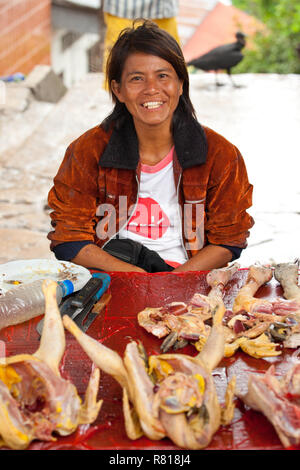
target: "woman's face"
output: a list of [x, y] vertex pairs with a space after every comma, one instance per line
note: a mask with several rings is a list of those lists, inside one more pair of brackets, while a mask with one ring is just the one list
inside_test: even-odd
[[159, 126], [169, 126], [170, 129], [173, 114], [178, 104], [179, 99], [182, 93], [183, 83], [179, 79], [175, 70], [171, 64], [163, 59], [157, 56], [141, 53], [132, 53], [125, 62], [121, 78], [121, 83], [112, 80], [112, 89], [119, 101], [125, 104], [128, 110], [132, 114], [136, 128], [140, 128], [144, 126]]

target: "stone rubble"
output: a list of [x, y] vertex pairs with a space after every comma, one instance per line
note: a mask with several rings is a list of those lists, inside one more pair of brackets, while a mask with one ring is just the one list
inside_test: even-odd
[[62, 79], [52, 70], [51, 66], [47, 65], [37, 65], [27, 77], [24, 84], [33, 94], [35, 98], [40, 101], [44, 101], [53, 103], [57, 103], [64, 95], [67, 91], [67, 89], [63, 83]]
[[[239, 261], [243, 268], [254, 262], [268, 263], [294, 260], [300, 256], [299, 242], [300, 226], [299, 149], [298, 137], [300, 125], [300, 75], [246, 74], [233, 76], [240, 87], [233, 88], [225, 74], [218, 74], [224, 85], [216, 88], [214, 74], [197, 73], [191, 75], [191, 96], [199, 121], [220, 133], [237, 146], [245, 159], [250, 180], [254, 187], [253, 206], [250, 211], [256, 222], [251, 232], [248, 246]], [[67, 92], [57, 104], [36, 101], [23, 82], [7, 86], [5, 106], [0, 107], [0, 173], [1, 181], [0, 204], [0, 236], [1, 242], [0, 263], [18, 259], [44, 258], [55, 259], [49, 249], [49, 242], [46, 237], [50, 227], [49, 209], [47, 205], [47, 195], [66, 149], [71, 142], [85, 131], [101, 122], [113, 107], [109, 96], [102, 86], [103, 74], [88, 74], [83, 80]]]

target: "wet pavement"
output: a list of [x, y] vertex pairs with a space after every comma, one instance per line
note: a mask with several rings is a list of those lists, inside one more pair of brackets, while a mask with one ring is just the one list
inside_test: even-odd
[[[300, 166], [299, 143], [300, 115], [300, 75], [246, 74], [233, 76], [239, 87], [233, 87], [226, 75], [219, 74], [219, 79], [224, 85], [216, 88], [214, 74], [198, 73], [191, 75], [191, 96], [200, 122], [220, 133], [237, 146], [245, 159], [250, 181], [254, 186], [253, 206], [250, 211], [256, 222], [251, 231], [248, 246], [239, 260], [242, 267], [255, 262], [268, 263], [294, 260], [300, 256], [299, 240], [300, 228], [300, 196], [299, 173]], [[18, 259], [41, 258], [53, 258], [46, 236], [50, 228], [47, 201], [48, 192], [68, 144], [86, 130], [98, 124], [108, 113], [111, 108], [111, 103], [107, 93], [102, 88], [102, 74], [90, 74], [68, 92], [57, 105], [38, 102], [24, 94], [19, 105], [14, 102], [0, 111], [0, 172], [1, 184], [0, 207], [0, 236], [1, 242], [0, 263]]]

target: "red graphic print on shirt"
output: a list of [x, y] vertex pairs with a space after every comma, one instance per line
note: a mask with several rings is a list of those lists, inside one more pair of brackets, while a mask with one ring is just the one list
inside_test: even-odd
[[162, 209], [160, 205], [153, 199], [149, 197], [145, 198], [139, 198], [135, 211], [128, 224], [127, 230], [142, 236], [155, 240], [162, 237], [169, 227], [170, 226], [170, 222], [168, 217]]

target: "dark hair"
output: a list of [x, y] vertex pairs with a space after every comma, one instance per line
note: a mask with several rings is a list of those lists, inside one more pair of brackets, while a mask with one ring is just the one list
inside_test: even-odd
[[[189, 77], [184, 57], [181, 48], [175, 39], [168, 33], [160, 28], [153, 22], [149, 20], [139, 19], [134, 21], [133, 27], [122, 30], [117, 40], [111, 50], [107, 60], [106, 79], [110, 94], [115, 104], [113, 111], [102, 123], [103, 128], [108, 130], [114, 121], [116, 128], [120, 128], [130, 113], [124, 104], [120, 102], [113, 92], [111, 86], [112, 79], [120, 83], [125, 62], [129, 55], [136, 52], [142, 52], [151, 55], [157, 56], [167, 61], [172, 65], [183, 85], [183, 91], [173, 117], [173, 127], [180, 125], [180, 121], [190, 118], [196, 119], [194, 108], [189, 97]], [[142, 25], [136, 26], [136, 25], [142, 21]]]

